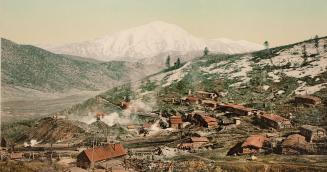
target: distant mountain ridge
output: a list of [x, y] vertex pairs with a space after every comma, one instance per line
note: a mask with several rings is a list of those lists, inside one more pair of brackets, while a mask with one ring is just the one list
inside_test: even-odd
[[2, 64], [1, 75], [2, 85], [11, 86], [16, 86], [48, 92], [63, 92], [74, 89], [75, 90], [99, 90], [111, 88], [124, 82], [143, 77], [147, 72], [141, 64], [118, 61], [105, 62], [73, 56], [55, 54], [37, 47], [29, 45], [20, 45], [6, 39], [1, 38], [1, 66]]
[[234, 41], [227, 39], [210, 39], [208, 40], [195, 37], [177, 25], [167, 23], [160, 21], [156, 21], [147, 24], [122, 31], [117, 33], [93, 40], [79, 43], [75, 43], [59, 46], [52, 47], [48, 46], [44, 46], [44, 48], [56, 53], [75, 55], [85, 57], [91, 57], [100, 60], [108, 61], [113, 60], [117, 60], [136, 61], [142, 59], [148, 59], [163, 53], [178, 52], [186, 53], [191, 52], [202, 51], [206, 46], [212, 51], [218, 53], [226, 53], [231, 54], [248, 52], [263, 49], [264, 46], [245, 41]]

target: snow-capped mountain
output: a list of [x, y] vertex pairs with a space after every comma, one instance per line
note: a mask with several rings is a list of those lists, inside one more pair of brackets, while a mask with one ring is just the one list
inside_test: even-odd
[[234, 41], [227, 39], [213, 39], [207, 40], [196, 37], [176, 25], [158, 21], [129, 29], [110, 35], [90, 41], [78, 43], [74, 43], [55, 47], [43, 47], [53, 52], [94, 58], [99, 60], [103, 60], [107, 61], [112, 60], [137, 60], [151, 58], [162, 53], [177, 52], [189, 52], [202, 51], [207, 46], [212, 52], [233, 53], [239, 53], [262, 49], [263, 47], [257, 44], [244, 41]]

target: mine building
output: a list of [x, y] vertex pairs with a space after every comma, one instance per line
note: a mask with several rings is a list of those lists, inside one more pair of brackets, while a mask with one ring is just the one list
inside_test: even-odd
[[227, 104], [223, 105], [220, 105], [220, 109], [224, 110], [222, 111], [227, 111], [238, 115], [243, 116], [251, 115], [255, 113], [256, 109], [249, 108], [242, 105], [234, 104]]
[[203, 91], [195, 91], [195, 96], [200, 98], [203, 99], [209, 99], [214, 100], [219, 96], [215, 93]]
[[318, 97], [307, 95], [299, 95], [295, 97], [295, 103], [302, 104], [318, 105], [322, 103], [321, 99]]
[[291, 122], [287, 119], [278, 115], [274, 114], [264, 114], [260, 116], [260, 119], [262, 123], [270, 127], [277, 129], [287, 128], [291, 128], [292, 127]]
[[239, 153], [244, 154], [254, 154], [261, 153], [265, 152], [265, 146], [269, 144], [269, 141], [267, 137], [263, 135], [253, 135], [249, 137], [242, 143], [241, 148]]
[[324, 139], [322, 138], [326, 138], [326, 130], [323, 128], [316, 126], [308, 125], [304, 125], [300, 127], [300, 131], [301, 135], [303, 135], [306, 139], [306, 141], [310, 142], [314, 142]]
[[180, 116], [173, 116], [169, 117], [169, 124], [170, 128], [180, 129], [182, 128], [183, 120], [182, 122], [182, 117]]
[[304, 154], [308, 152], [308, 144], [306, 141], [304, 136], [297, 134], [292, 134], [294, 135], [290, 135], [285, 139], [284, 140], [281, 145], [281, 153], [284, 154], [292, 155], [297, 154]]
[[210, 142], [209, 141], [207, 137], [192, 137], [188, 139], [183, 143], [177, 145], [177, 147], [181, 149], [191, 150], [193, 149], [197, 149], [206, 144]]
[[218, 102], [211, 100], [200, 100], [200, 104], [204, 107], [215, 109], [217, 108], [218, 104]]
[[81, 152], [77, 157], [77, 161], [76, 163], [78, 167], [87, 168], [93, 167], [95, 163], [109, 160], [115, 158], [119, 158], [125, 156], [127, 153], [122, 144], [118, 144], [116, 143], [114, 144], [108, 144], [104, 146], [87, 149]]
[[182, 98], [181, 97], [181, 102], [188, 105], [195, 105], [199, 104], [200, 99], [198, 97], [192, 96], [187, 96]]
[[233, 123], [236, 125], [240, 125], [241, 123], [241, 119], [238, 117], [233, 117], [232, 120], [233, 118]]
[[19, 160], [24, 158], [23, 155], [23, 153], [21, 152], [12, 152], [10, 155], [10, 159], [13, 160]]
[[194, 114], [194, 118], [195, 122], [199, 124], [204, 127], [209, 128], [214, 128], [218, 127], [218, 122], [216, 118], [212, 117], [209, 115], [204, 113], [198, 112]]

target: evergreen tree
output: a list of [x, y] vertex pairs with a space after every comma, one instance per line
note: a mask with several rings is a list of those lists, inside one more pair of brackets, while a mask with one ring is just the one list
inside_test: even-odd
[[314, 45], [317, 51], [317, 54], [319, 54], [319, 37], [317, 34], [314, 39]]
[[206, 56], [209, 54], [209, 50], [208, 47], [205, 47], [203, 52], [205, 57]]
[[264, 45], [267, 51], [268, 49], [269, 51], [269, 43], [270, 42], [266, 41], [265, 40]]
[[181, 66], [181, 62], [179, 57], [176, 62], [176, 66], [174, 67], [179, 68]]
[[302, 47], [302, 54], [305, 59], [307, 56], [306, 46], [305, 43]]
[[169, 54], [166, 60], [166, 67], [169, 68], [170, 68], [170, 57]]

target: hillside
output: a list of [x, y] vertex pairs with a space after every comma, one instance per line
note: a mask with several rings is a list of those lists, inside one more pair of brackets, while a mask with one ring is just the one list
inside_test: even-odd
[[[97, 109], [109, 112], [120, 111], [118, 106], [120, 101], [127, 95], [134, 99], [141, 100], [155, 110], [174, 108], [178, 108], [164, 102], [163, 99], [171, 95], [178, 96], [186, 96], [189, 90], [203, 90], [215, 92], [220, 95], [219, 101], [227, 103], [230, 102], [242, 104], [246, 104], [247, 106], [281, 114], [283, 116], [288, 116], [292, 114], [295, 118], [295, 122], [326, 126], [326, 106], [311, 107], [297, 106], [292, 103], [294, 96], [300, 94], [312, 94], [322, 98], [323, 102], [327, 102], [327, 53], [324, 46], [327, 40], [325, 36], [319, 40], [319, 55], [312, 39], [311, 40], [274, 48], [245, 54], [227, 55], [213, 55], [203, 56], [187, 62], [180, 69], [169, 69], [146, 78], [141, 82], [134, 82], [129, 86], [117, 87], [91, 99], [67, 109], [61, 113], [66, 115], [70, 115], [74, 114], [85, 115], [88, 111]], [[303, 57], [302, 48], [306, 44], [307, 57]]]
[[120, 61], [104, 62], [93, 60], [88, 60], [81, 58], [55, 54], [33, 46], [27, 45], [20, 45], [5, 39], [1, 39], [2, 51], [2, 58], [1, 62], [2, 66], [2, 84], [6, 85], [17, 86], [48, 92], [54, 92], [58, 91], [63, 92], [74, 89], [79, 90], [96, 90], [107, 89], [126, 81], [138, 78], [130, 77], [130, 75], [133, 71], [137, 71], [141, 73], [143, 66], [139, 64], [134, 64]]
[[140, 63], [136, 63], [119, 61], [104, 62], [76, 56], [64, 55], [55, 54], [45, 50], [29, 45], [23, 45], [17, 44], [9, 40], [1, 38], [1, 91], [2, 121], [21, 119], [27, 119], [55, 112], [81, 102], [95, 95], [104, 90], [107, 90], [128, 81], [136, 80], [161, 69], [157, 66], [153, 65], [144, 65]]

